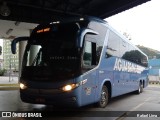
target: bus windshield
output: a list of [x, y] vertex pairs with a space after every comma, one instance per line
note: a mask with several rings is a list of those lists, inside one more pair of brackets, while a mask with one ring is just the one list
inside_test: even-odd
[[36, 69], [33, 71], [33, 75], [37, 70], [39, 71], [43, 70], [43, 73], [38, 75], [42, 75], [44, 76], [46, 70], [47, 72], [47, 76], [51, 76], [54, 75], [59, 76], [58, 74], [62, 74], [60, 76], [62, 76], [65, 78], [68, 76], [72, 77], [76, 75], [77, 75], [77, 71], [79, 70], [80, 62], [80, 56], [78, 47], [76, 45], [76, 37], [78, 29], [73, 29], [73, 26], [71, 29], [66, 26], [61, 26], [57, 28], [59, 30], [55, 31], [56, 30], [50, 31], [52, 32], [38, 34], [33, 37], [32, 38], [32, 42], [29, 42], [26, 48], [26, 50], [24, 56], [23, 65], [23, 69], [25, 69], [24, 74], [27, 69], [32, 69], [30, 70]]

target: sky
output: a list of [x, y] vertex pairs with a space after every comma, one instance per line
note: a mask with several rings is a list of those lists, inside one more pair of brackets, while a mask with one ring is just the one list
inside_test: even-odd
[[126, 32], [126, 33], [130, 35], [131, 39], [131, 42], [136, 45], [141, 45], [160, 51], [160, 0], [152, 0], [148, 2], [130, 9], [115, 15], [105, 19], [113, 28], [122, 33]]

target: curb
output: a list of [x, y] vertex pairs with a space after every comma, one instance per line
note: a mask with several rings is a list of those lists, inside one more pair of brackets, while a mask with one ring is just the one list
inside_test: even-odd
[[19, 86], [19, 84], [17, 83], [14, 83], [10, 84], [0, 84], [0, 86]]
[[0, 84], [0, 90], [18, 90], [19, 88], [19, 84]]

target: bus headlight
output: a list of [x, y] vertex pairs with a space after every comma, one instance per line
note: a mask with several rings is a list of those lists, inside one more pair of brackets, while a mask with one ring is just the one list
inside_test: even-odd
[[71, 84], [69, 85], [64, 85], [66, 86], [62, 87], [62, 90], [66, 92], [66, 91], [70, 91], [79, 86], [76, 85], [78, 84]]
[[87, 79], [83, 80], [78, 83], [74, 84], [70, 84], [66, 85], [63, 87], [62, 88], [63, 91], [68, 92], [66, 91], [70, 91], [74, 89], [75, 89], [75, 88], [85, 84], [87, 81]]
[[20, 84], [20, 89], [22, 89], [23, 90], [27, 88], [27, 86], [25, 84], [21, 83]]

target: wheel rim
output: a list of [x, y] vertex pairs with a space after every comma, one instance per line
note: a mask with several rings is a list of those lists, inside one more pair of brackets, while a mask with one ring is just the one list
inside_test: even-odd
[[102, 106], [105, 106], [107, 102], [106, 103], [107, 99], [107, 93], [104, 91], [102, 91], [101, 96], [101, 102], [100, 102]]

